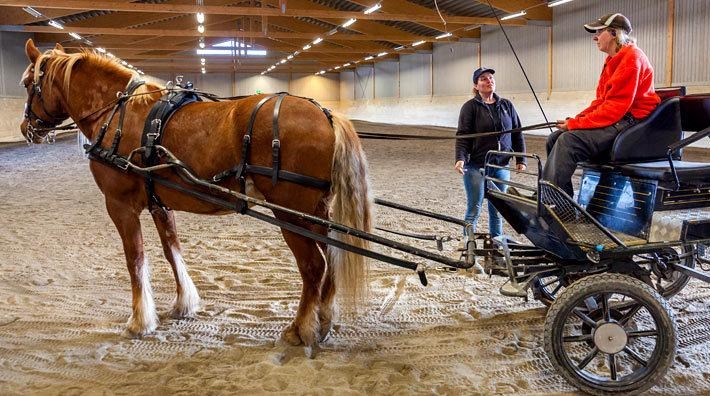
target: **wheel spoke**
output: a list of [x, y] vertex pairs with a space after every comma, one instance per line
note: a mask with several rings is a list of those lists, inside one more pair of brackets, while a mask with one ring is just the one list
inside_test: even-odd
[[617, 379], [617, 372], [616, 355], [614, 354], [610, 354], [608, 355], [607, 356], [607, 361], [609, 366], [611, 379], [612, 381], [616, 381]]
[[593, 328], [597, 328], [597, 323], [585, 313], [578, 307], [574, 308], [572, 312], [578, 317], [586, 324]]
[[619, 320], [619, 324], [624, 327], [628, 322], [642, 307], [640, 304], [636, 304], [630, 308]]
[[598, 353], [599, 351], [597, 347], [594, 347], [585, 358], [581, 361], [579, 363], [577, 366], [579, 370], [583, 370], [594, 358]]
[[611, 313], [610, 313], [608, 301], [609, 295], [608, 293], [601, 293], [601, 307], [604, 321], [608, 323], [611, 319]]
[[591, 341], [593, 338], [591, 334], [578, 334], [580, 335], [567, 336], [563, 337], [563, 342], [569, 343], [574, 342], [584, 342]]
[[628, 338], [632, 338], [651, 337], [657, 337], [658, 335], [658, 331], [659, 330], [655, 329], [653, 330], [631, 331], [627, 333]]
[[638, 355], [635, 351], [631, 350], [628, 346], [623, 349], [624, 353], [625, 352], [638, 363], [645, 367], [648, 367], [648, 361], [644, 360], [640, 355]]

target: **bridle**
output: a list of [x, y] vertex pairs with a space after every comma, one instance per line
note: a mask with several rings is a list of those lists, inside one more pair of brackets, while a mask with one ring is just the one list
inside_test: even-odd
[[[38, 74], [34, 75], [31, 84], [25, 86], [30, 88], [27, 101], [24, 107], [24, 118], [27, 122], [25, 137], [28, 144], [33, 143], [35, 136], [45, 139], [50, 143], [54, 142], [57, 130], [72, 129], [76, 126], [72, 125], [60, 127], [56, 127], [69, 117], [68, 113], [60, 116], [56, 116], [48, 112], [42, 98], [42, 79], [45, 73], [44, 71], [46, 59], [42, 59], [40, 65]], [[44, 117], [41, 117], [32, 110], [33, 101], [39, 104], [42, 113]], [[30, 70], [34, 74], [35, 68], [33, 65]]]

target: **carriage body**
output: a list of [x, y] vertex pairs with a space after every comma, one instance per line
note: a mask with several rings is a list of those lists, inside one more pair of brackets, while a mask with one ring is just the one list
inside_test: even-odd
[[[677, 346], [677, 325], [667, 300], [682, 290], [691, 277], [710, 282], [707, 272], [710, 258], [710, 163], [682, 161], [682, 149], [691, 143], [710, 136], [710, 94], [675, 97], [665, 100], [653, 114], [618, 136], [609, 157], [598, 163], [584, 164], [580, 188], [575, 200], [556, 186], [538, 178], [534, 187], [510, 181], [511, 188], [502, 191], [490, 182], [485, 195], [517, 233], [525, 235], [533, 245], [522, 244], [500, 236], [470, 250], [483, 256], [487, 273], [509, 278], [500, 290], [502, 294], [527, 298], [529, 293], [549, 306], [544, 329], [545, 349], [552, 363], [566, 379], [579, 388], [593, 394], [636, 393], [650, 388], [672, 366]], [[695, 132], [683, 140], [685, 131]], [[522, 194], [518, 190], [527, 190], [533, 194]]]

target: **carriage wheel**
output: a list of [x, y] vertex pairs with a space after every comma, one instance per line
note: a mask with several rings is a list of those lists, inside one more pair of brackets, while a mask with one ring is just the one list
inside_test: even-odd
[[623, 274], [605, 273], [582, 278], [560, 293], [547, 312], [544, 329], [545, 350], [550, 360], [559, 372], [573, 385], [586, 392], [593, 394], [607, 394], [621, 392], [640, 392], [653, 386], [666, 372], [673, 362], [677, 345], [677, 331], [673, 315], [667, 301], [653, 288], [639, 280]]
[[[686, 286], [691, 278], [687, 275], [677, 271], [672, 271], [669, 273], [664, 274], [659, 271], [652, 265], [652, 274], [651, 279], [654, 287], [660, 294], [666, 298], [670, 298], [677, 294]], [[676, 249], [672, 248], [665, 248], [656, 254], [663, 260], [668, 260], [672, 261], [678, 259], [678, 253]], [[690, 256], [682, 260], [681, 264], [690, 268], [695, 268], [695, 261], [694, 257]], [[688, 253], [693, 252], [695, 248], [691, 245], [685, 245], [679, 248], [684, 253]]]
[[531, 287], [534, 298], [547, 306], [550, 306], [560, 292], [570, 285], [569, 277], [563, 270], [559, 270], [551, 274], [543, 277], [535, 277]]

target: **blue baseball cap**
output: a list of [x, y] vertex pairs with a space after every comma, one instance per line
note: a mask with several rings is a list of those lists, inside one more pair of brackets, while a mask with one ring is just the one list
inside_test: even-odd
[[473, 74], [473, 83], [476, 84], [478, 79], [482, 74], [487, 72], [493, 74], [495, 74], [495, 70], [490, 68], [485, 67], [481, 67], [481, 68], [476, 69]]

